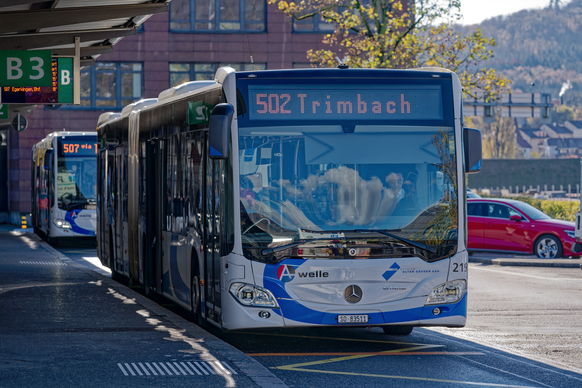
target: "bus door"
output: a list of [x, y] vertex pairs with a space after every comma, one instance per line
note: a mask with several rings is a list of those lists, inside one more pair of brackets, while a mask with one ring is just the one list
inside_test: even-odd
[[[208, 158], [208, 149], [207, 147], [205, 157], [206, 167], [205, 165], [204, 193], [205, 213], [204, 244], [203, 251], [204, 249], [205, 295], [205, 317], [219, 324], [222, 322], [221, 299], [220, 268], [220, 202], [220, 162], [212, 160]], [[205, 145], [208, 145], [208, 138], [206, 133]]]
[[[97, 198], [97, 215], [98, 219], [97, 240], [97, 250], [101, 259], [107, 257], [106, 250], [108, 245], [106, 242], [108, 221], [107, 220], [107, 176], [106, 172], [107, 164], [107, 149], [103, 149], [99, 151], [98, 162], [98, 173], [97, 183], [98, 187], [97, 189], [99, 194]], [[102, 262], [103, 265], [108, 265], [109, 263]]]
[[129, 215], [129, 203], [128, 186], [129, 182], [128, 173], [128, 148], [125, 144], [121, 149], [121, 169], [120, 174], [121, 178], [120, 183], [120, 192], [121, 210], [120, 214], [121, 218], [121, 256], [123, 259], [123, 271], [126, 276], [130, 278], [129, 265], [129, 229], [128, 225]]
[[115, 158], [116, 162], [114, 172], [116, 179], [116, 189], [115, 224], [116, 226], [114, 231], [115, 235], [115, 244], [116, 268], [118, 272], [129, 276], [129, 266], [127, 252], [127, 183], [126, 146], [115, 148]]
[[107, 192], [106, 196], [107, 206], [107, 213], [106, 238], [106, 252], [109, 259], [109, 268], [115, 268], [116, 261], [115, 246], [116, 212], [117, 200], [117, 177], [115, 173], [115, 153], [113, 147], [107, 151], [107, 159], [106, 166], [107, 170], [106, 174], [107, 184]]
[[114, 263], [116, 271], [123, 274], [123, 259], [121, 250], [122, 248], [122, 222], [121, 218], [122, 198], [122, 180], [121, 171], [122, 157], [121, 148], [117, 147], [114, 151], [115, 164], [112, 170], [115, 177], [114, 180], [114, 210], [113, 221]]
[[162, 292], [162, 259], [161, 255], [162, 249], [162, 224], [165, 220], [162, 213], [165, 197], [163, 181], [165, 183], [163, 172], [165, 168], [164, 157], [164, 140], [146, 141], [146, 172], [145, 176], [146, 204], [145, 214], [146, 220], [146, 237], [144, 285], [147, 294], [151, 289]]

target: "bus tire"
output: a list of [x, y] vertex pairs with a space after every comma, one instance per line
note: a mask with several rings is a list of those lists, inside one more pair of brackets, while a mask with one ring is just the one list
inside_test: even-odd
[[191, 310], [195, 320], [197, 321], [196, 323], [203, 328], [207, 327], [206, 326], [206, 321], [201, 312], [201, 292], [200, 283], [199, 264], [196, 253], [192, 252], [191, 271], [192, 275], [191, 286]]
[[385, 334], [391, 335], [404, 336], [411, 334], [413, 330], [413, 326], [384, 326], [382, 328]]
[[48, 244], [54, 247], [58, 247], [59, 245], [59, 239], [54, 237], [51, 237], [49, 232], [49, 234], [47, 234], [47, 240]]

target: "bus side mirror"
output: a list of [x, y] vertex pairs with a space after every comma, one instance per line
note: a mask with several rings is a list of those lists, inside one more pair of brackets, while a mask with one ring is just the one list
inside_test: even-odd
[[482, 149], [482, 143], [481, 134], [479, 130], [470, 128], [464, 128], [464, 146], [465, 168], [465, 173], [476, 173], [481, 171]]
[[53, 161], [53, 150], [47, 150], [44, 157], [44, 166], [43, 166], [45, 170], [50, 170], [52, 169]]
[[210, 159], [226, 159], [228, 156], [228, 150], [232, 121], [234, 113], [234, 109], [232, 105], [224, 103], [215, 106], [211, 114], [209, 124], [209, 144], [210, 148], [209, 155]]

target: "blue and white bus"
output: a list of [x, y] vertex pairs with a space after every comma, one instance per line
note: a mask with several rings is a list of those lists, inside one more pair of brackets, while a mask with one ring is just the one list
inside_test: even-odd
[[31, 195], [32, 221], [34, 232], [45, 238], [52, 244], [58, 244], [61, 240], [77, 241], [83, 238], [95, 240], [96, 217], [97, 177], [97, 132], [74, 132], [62, 131], [52, 133], [32, 147]]
[[[154, 102], [98, 126], [101, 209], [98, 219], [99, 258], [118, 275], [143, 284], [147, 292], [156, 292], [193, 312], [201, 324], [211, 324], [226, 330], [312, 326], [381, 326], [386, 333], [409, 335], [414, 326], [464, 327], [467, 308], [467, 275], [465, 175], [480, 170], [481, 142], [480, 132], [463, 128], [461, 84], [454, 72], [433, 68], [410, 70], [314, 69], [238, 72], [225, 66], [217, 71], [214, 81], [190, 82], [162, 92]], [[118, 206], [118, 219], [128, 222], [116, 223], [105, 209], [114, 196], [129, 198], [127, 206]], [[128, 243], [124, 246], [113, 242], [117, 236]]]

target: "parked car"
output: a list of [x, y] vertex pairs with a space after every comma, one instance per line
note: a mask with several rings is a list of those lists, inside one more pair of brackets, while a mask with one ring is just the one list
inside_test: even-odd
[[483, 198], [478, 194], [469, 189], [466, 189], [466, 194], [467, 198]]
[[525, 254], [534, 254], [541, 258], [558, 258], [564, 256], [582, 256], [582, 245], [577, 243], [575, 237], [575, 222], [553, 219], [544, 213], [530, 205], [521, 201], [505, 199], [467, 199], [468, 219], [468, 252], [483, 251], [490, 251]]

